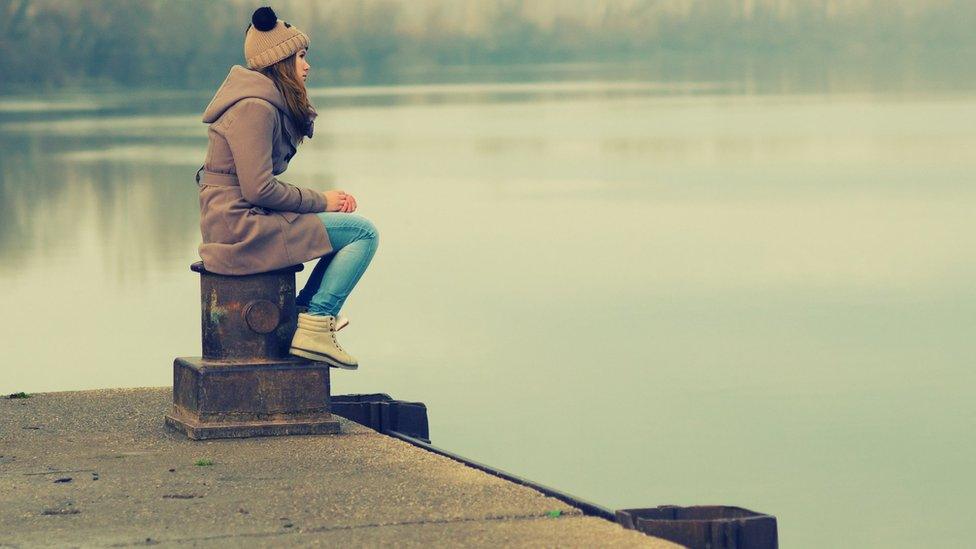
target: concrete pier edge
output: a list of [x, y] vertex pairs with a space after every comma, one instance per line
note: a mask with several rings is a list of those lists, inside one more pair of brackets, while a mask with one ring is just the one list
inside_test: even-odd
[[35, 394], [23, 399], [0, 399], [0, 547], [182, 545], [277, 547], [327, 545], [428, 547], [448, 544], [466, 546], [679, 547], [670, 542], [627, 529], [607, 519], [608, 510], [406, 436], [386, 435], [341, 418], [343, 434], [192, 441], [164, 426], [163, 417], [172, 405], [170, 388], [137, 388]]
[[547, 496], [555, 498], [581, 510], [584, 515], [598, 517], [616, 523], [616, 515], [614, 511], [558, 490], [473, 460], [409, 436], [395, 432], [385, 432], [384, 434], [406, 442], [430, 452], [455, 460], [467, 466], [506, 480], [535, 490]]

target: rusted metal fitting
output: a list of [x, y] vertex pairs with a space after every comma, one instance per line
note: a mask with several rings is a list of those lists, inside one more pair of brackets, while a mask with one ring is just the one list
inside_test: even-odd
[[337, 433], [340, 425], [330, 411], [330, 370], [328, 364], [311, 362], [288, 354], [290, 343], [297, 326], [295, 299], [295, 273], [302, 271], [302, 265], [254, 275], [226, 276], [207, 271], [200, 261], [190, 267], [201, 276], [201, 317], [203, 357], [181, 357], [174, 360], [173, 410], [166, 418], [166, 424], [196, 439], [261, 436], [269, 435]]
[[296, 328], [295, 287], [295, 274], [303, 269], [302, 264], [270, 272], [244, 276], [226, 276], [207, 271], [201, 261], [191, 265], [191, 270], [200, 274], [201, 288], [201, 314], [203, 358], [207, 360], [287, 359], [291, 338]]
[[776, 549], [778, 545], [777, 525], [775, 517], [741, 508], [728, 506], [704, 506], [682, 507], [667, 505], [654, 508], [616, 510], [617, 522], [626, 528], [640, 531], [650, 535], [678, 543], [693, 549], [701, 548], [718, 549]]

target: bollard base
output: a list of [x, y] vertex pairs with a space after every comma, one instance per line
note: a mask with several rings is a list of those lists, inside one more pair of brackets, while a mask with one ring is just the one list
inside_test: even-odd
[[249, 422], [210, 424], [202, 423], [189, 418], [179, 418], [176, 413], [165, 415], [165, 422], [168, 427], [184, 434], [192, 440], [200, 440], [226, 438], [245, 438], [263, 436], [334, 434], [340, 433], [340, 422], [334, 418], [311, 421]]
[[287, 435], [330, 434], [339, 433], [339, 422], [330, 412], [330, 370], [329, 365], [292, 357], [252, 362], [211, 361], [198, 357], [179, 357], [174, 362], [173, 409], [165, 418], [166, 425], [183, 433], [192, 440]]

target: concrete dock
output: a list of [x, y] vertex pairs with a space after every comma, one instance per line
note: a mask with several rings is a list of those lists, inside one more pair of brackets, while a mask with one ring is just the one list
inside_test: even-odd
[[599, 518], [583, 516], [578, 509], [526, 487], [517, 485], [345, 420], [340, 435], [254, 438], [195, 442], [163, 428], [163, 417], [173, 402], [170, 388], [147, 388], [35, 394], [23, 399], [0, 398], [0, 547], [184, 545], [214, 547], [347, 546], [472, 546], [681, 547], [625, 528]]

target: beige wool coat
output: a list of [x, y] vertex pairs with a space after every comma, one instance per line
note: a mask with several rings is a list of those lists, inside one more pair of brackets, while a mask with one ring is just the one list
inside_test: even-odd
[[323, 192], [297, 187], [276, 178], [286, 169], [298, 146], [299, 131], [289, 118], [283, 97], [269, 77], [235, 64], [204, 112], [203, 121], [209, 125], [209, 143], [205, 163], [197, 173], [201, 214], [200, 224], [202, 237], [199, 253], [207, 270], [224, 275], [255, 274], [305, 262], [332, 252], [332, 247], [323, 224], [314, 213], [327, 210]]

